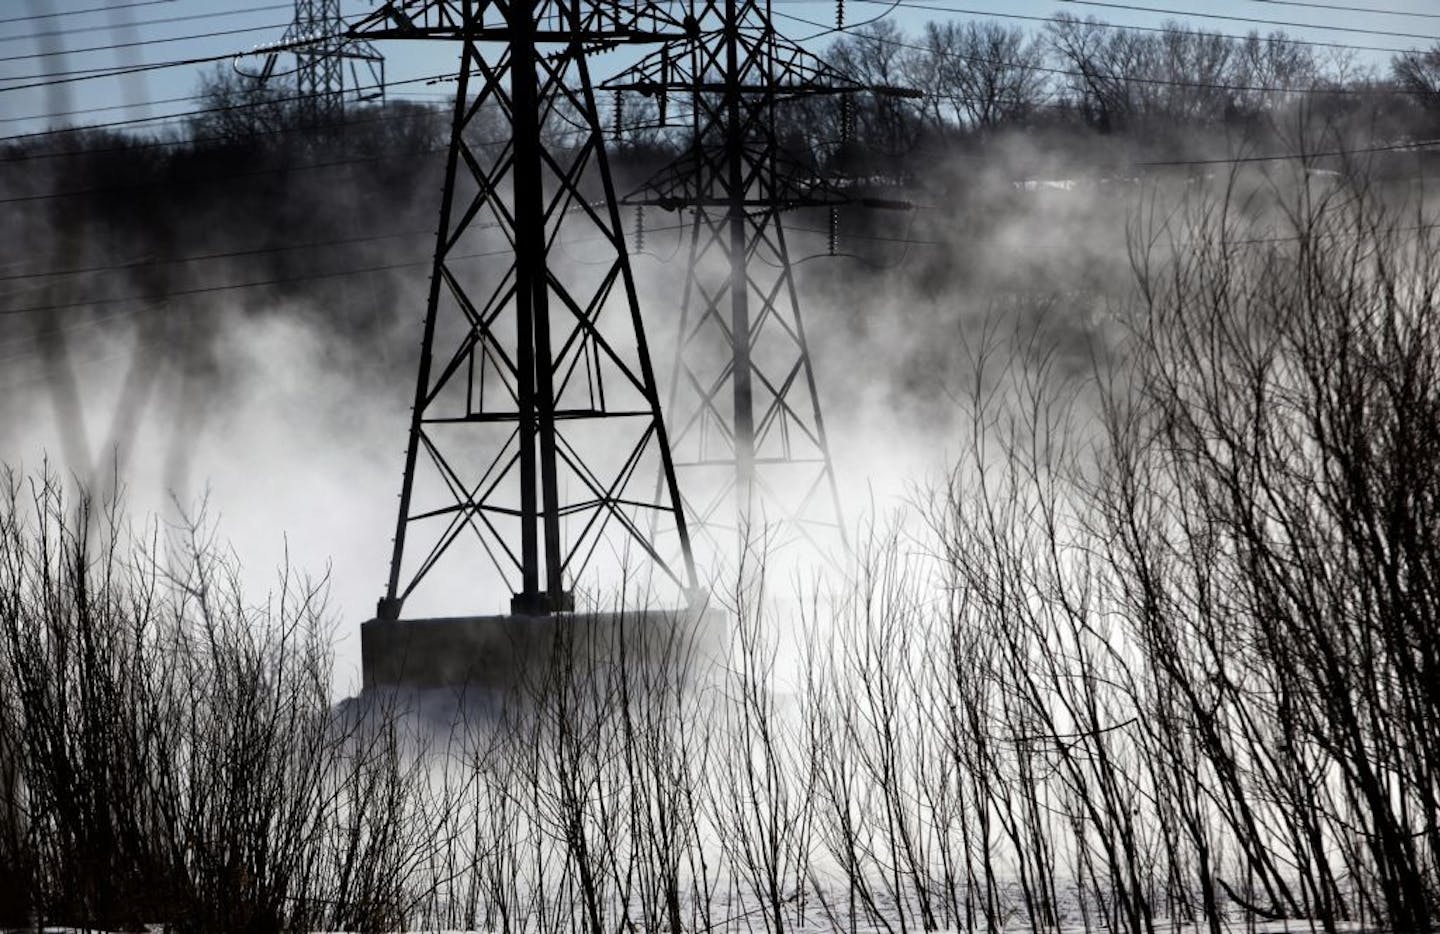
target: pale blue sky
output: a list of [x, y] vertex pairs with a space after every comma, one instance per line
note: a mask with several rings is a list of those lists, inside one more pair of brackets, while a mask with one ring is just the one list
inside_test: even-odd
[[[197, 104], [184, 98], [195, 93], [202, 70], [214, 64], [161, 68], [134, 74], [16, 89], [58, 72], [120, 68], [223, 55], [279, 40], [292, 15], [287, 0], [259, 0], [243, 5], [231, 0], [35, 0], [0, 0], [0, 122], [0, 137], [40, 131], [55, 121], [48, 115], [95, 108], [111, 108], [70, 118], [81, 122], [132, 121], [181, 113]], [[1064, 11], [1117, 24], [1156, 26], [1167, 20], [1231, 34], [1282, 29], [1297, 39], [1366, 47], [1353, 52], [1359, 64], [1384, 71], [1392, 53], [1375, 49], [1423, 48], [1440, 41], [1440, 0], [1318, 0], [1312, 5], [1281, 3], [1270, 0], [1222, 0], [1198, 5], [1180, 0], [1137, 0], [1133, 5], [1168, 11], [1151, 12], [1058, 0], [905, 0], [886, 16], [911, 33], [929, 19], [968, 19], [982, 13], [999, 17], [1048, 17]], [[422, 78], [453, 69], [455, 51], [444, 43], [385, 43], [392, 96], [443, 100], [446, 86], [425, 84]], [[777, 13], [832, 25], [834, 0], [774, 0]], [[888, 0], [847, 0], [847, 23], [855, 23], [888, 10]], [[799, 39], [818, 31], [805, 23], [782, 17], [776, 25]], [[359, 16], [374, 7], [370, 0], [343, 0], [347, 16]], [[1375, 12], [1354, 12], [1320, 8], [1324, 6], [1371, 7]], [[36, 13], [95, 10], [37, 20]], [[623, 63], [614, 57], [597, 63], [597, 71]], [[1043, 23], [1014, 18], [1006, 21], [1038, 29]], [[810, 43], [818, 50], [833, 40], [833, 34]], [[1284, 26], [1210, 16], [1286, 22]], [[286, 55], [279, 68], [286, 69], [292, 60]]]

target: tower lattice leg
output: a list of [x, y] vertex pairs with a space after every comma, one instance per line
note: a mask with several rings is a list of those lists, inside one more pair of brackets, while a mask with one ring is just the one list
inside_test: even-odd
[[[639, 560], [683, 590], [695, 587], [689, 540], [614, 189], [602, 142], [602, 130], [582, 44], [589, 39], [573, 4], [545, 7], [533, 1], [504, 7], [504, 21], [491, 29], [505, 44], [482, 55], [478, 23], [444, 21], [434, 37], [460, 38], [462, 52], [389, 580], [377, 615], [392, 620], [422, 584], [473, 609], [485, 588], [509, 591], [511, 612], [533, 614], [571, 609], [574, 583], [581, 572], [628, 574]], [[653, 528], [680, 541], [679, 553], [655, 547]], [[656, 471], [665, 481], [648, 496]]]

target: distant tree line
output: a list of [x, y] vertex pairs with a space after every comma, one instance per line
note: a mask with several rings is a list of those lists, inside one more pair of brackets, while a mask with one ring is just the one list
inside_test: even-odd
[[[1369, 137], [1398, 141], [1427, 138], [1440, 132], [1440, 47], [1393, 55], [1386, 75], [1358, 65], [1355, 49], [1296, 40], [1281, 32], [1236, 37], [1170, 23], [1156, 29], [1131, 29], [1061, 14], [1038, 30], [990, 20], [929, 22], [914, 35], [883, 19], [846, 32], [824, 54], [839, 72], [866, 85], [917, 89], [923, 97], [866, 94], [821, 97], [784, 105], [777, 112], [776, 134], [793, 156], [831, 170], [862, 172], [933, 163], [937, 151], [974, 149], [1001, 135], [1022, 133], [1049, 140], [1106, 139], [1169, 154], [1190, 151], [1196, 130], [1214, 138], [1256, 141], [1301, 114], [1309, 125], [1365, 129]], [[340, 127], [315, 127], [294, 86], [282, 79], [263, 84], [221, 68], [202, 79], [197, 108], [161, 150], [152, 146], [162, 135], [79, 127], [67, 133], [30, 135], [0, 146], [0, 156], [8, 161], [59, 148], [77, 153], [137, 146], [137, 158], [68, 165], [68, 177], [104, 176], [111, 165], [130, 177], [220, 152], [271, 153], [302, 149], [417, 156], [443, 148], [449, 127], [449, 104], [397, 100], [351, 107]], [[667, 118], [654, 98], [628, 93], [622, 106], [601, 115], [608, 124], [626, 115], [611, 156], [618, 172], [640, 174], [688, 145], [688, 106], [670, 99]], [[502, 139], [506, 128], [498, 112], [491, 136]], [[557, 135], [570, 127], [556, 119]]]
[[849, 126], [844, 162], [862, 167], [875, 160], [891, 164], [897, 155], [923, 152], [927, 164], [937, 148], [972, 147], [1004, 132], [1084, 134], [1115, 137], [1145, 148], [1173, 149], [1195, 130], [1220, 131], [1253, 141], [1296, 118], [1342, 130], [1364, 126], [1370, 135], [1396, 140], [1428, 138], [1440, 128], [1440, 48], [1394, 55], [1387, 76], [1358, 66], [1354, 51], [1295, 40], [1280, 32], [1235, 37], [1170, 23], [1154, 30], [1123, 29], [1062, 14], [1038, 31], [989, 20], [929, 22], [914, 36], [887, 20], [859, 27], [832, 45], [829, 58], [838, 70], [865, 84], [903, 86], [925, 91], [921, 98], [858, 94], [848, 105], [829, 99], [803, 115], [814, 147], [839, 137], [842, 119]]
[[[1134, 175], [1139, 159], [1192, 159], [1246, 152], [1289, 152], [1320, 135], [1343, 146], [1416, 141], [1440, 135], [1440, 47], [1393, 56], [1386, 75], [1357, 66], [1354, 51], [1294, 40], [1281, 33], [1235, 37], [1170, 25], [1152, 30], [1117, 29], [1092, 20], [1059, 15], [1042, 29], [1024, 29], [992, 20], [930, 22], [913, 35], [884, 20], [854, 28], [825, 53], [837, 70], [867, 85], [920, 89], [923, 97], [870, 94], [808, 98], [778, 107], [776, 134], [792, 160], [824, 173], [922, 183], [952, 200], [972, 184], [974, 159], [1019, 179]], [[268, 289], [215, 296], [267, 309], [287, 295], [350, 308], [363, 326], [390, 319], [388, 289], [367, 289], [363, 308], [342, 294], [348, 281], [335, 272], [395, 264], [396, 242], [336, 244], [318, 264], [314, 252], [258, 251], [254, 247], [347, 239], [354, 231], [431, 230], [450, 123], [449, 103], [396, 99], [350, 106], [339, 126], [315, 126], [293, 85], [281, 79], [263, 85], [222, 67], [203, 78], [193, 113], [162, 130], [85, 126], [0, 141], [0, 199], [6, 200], [0, 230], [11, 242], [35, 244], [35, 257], [65, 256], [59, 267], [108, 266], [138, 256], [238, 251], [226, 268], [237, 277], [276, 281]], [[611, 163], [621, 193], [633, 190], [690, 144], [689, 105], [676, 99], [665, 102], [630, 94], [618, 107], [602, 106]], [[14, 302], [79, 308], [100, 293], [71, 278], [51, 281]], [[165, 283], [140, 282], [129, 291], [165, 292], [213, 283], [215, 266], [168, 267]], [[492, 118], [470, 122], [475, 153], [496, 153], [508, 140], [508, 124], [497, 108]], [[558, 143], [576, 138], [573, 115], [548, 121]], [[419, 235], [408, 252], [426, 255], [428, 235]], [[128, 293], [112, 274], [102, 294]], [[38, 259], [18, 271], [53, 272]]]

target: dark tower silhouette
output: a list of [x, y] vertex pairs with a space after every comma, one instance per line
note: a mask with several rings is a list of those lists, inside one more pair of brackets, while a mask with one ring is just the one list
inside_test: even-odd
[[[641, 7], [583, 0], [515, 0], [511, 2], [390, 2], [352, 27], [351, 38], [433, 40], [460, 44], [460, 65], [389, 580], [376, 616], [395, 621], [407, 597], [449, 563], [465, 588], [477, 587], [477, 562], [489, 560], [510, 591], [512, 613], [534, 615], [573, 608], [573, 581], [593, 559], [624, 565], [637, 556], [686, 591], [695, 585], [689, 542], [609, 168], [586, 53], [616, 43], [674, 39], [682, 30]], [[663, 557], [651, 538], [658, 527], [682, 543], [675, 558]]]
[[[241, 67], [242, 57], [236, 60], [236, 70], [263, 83], [274, 75], [281, 50], [291, 50], [295, 56], [295, 84], [307, 124], [315, 127], [332, 126], [343, 120], [347, 92], [353, 92], [360, 100], [383, 99], [385, 80], [384, 58], [368, 41], [349, 35], [340, 11], [340, 0], [294, 0], [294, 16], [278, 44], [265, 54], [258, 71], [253, 73]], [[363, 68], [366, 73], [363, 79], [359, 72]]]
[[691, 6], [698, 35], [667, 43], [604, 88], [656, 98], [663, 114], [672, 97], [692, 105], [689, 152], [625, 200], [629, 203], [693, 212], [690, 254], [681, 307], [675, 369], [667, 411], [687, 512], [698, 530], [726, 529], [734, 518], [743, 530], [753, 523], [778, 524], [792, 537], [845, 542], [834, 470], [782, 218], [783, 212], [800, 208], [832, 208], [854, 200], [847, 191], [808, 166], [787, 157], [777, 133], [777, 110], [798, 99], [860, 92], [909, 93], [853, 82], [775, 32], [766, 0], [704, 0]]

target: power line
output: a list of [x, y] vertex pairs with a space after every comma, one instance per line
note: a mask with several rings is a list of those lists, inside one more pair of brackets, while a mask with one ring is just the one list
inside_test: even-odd
[[[131, 309], [87, 317], [84, 321], [76, 321], [56, 326], [56, 330], [69, 334], [85, 329], [126, 318], [130, 318], [148, 309], [140, 308]], [[0, 351], [14, 351], [23, 346], [39, 344], [45, 338], [41, 335], [32, 333], [13, 336], [0, 342]], [[23, 351], [0, 357], [0, 363], [7, 363], [35, 356], [37, 352], [33, 350]]]
[[[331, 160], [312, 163], [290, 164], [188, 179], [157, 179], [125, 185], [99, 186], [75, 190], [0, 198], [0, 204], [24, 203], [146, 189], [160, 186], [175, 187], [218, 182], [270, 174], [283, 174], [287, 172], [371, 163], [414, 159], [418, 156], [432, 155], [446, 150], [443, 148]], [[597, 132], [596, 128], [577, 126], [573, 129], [556, 131], [556, 136], [567, 137], [585, 135]], [[469, 145], [483, 147], [508, 144], [512, 139], [506, 137], [481, 141], [472, 141]], [[349, 126], [403, 119], [403, 115], [341, 124]], [[263, 132], [267, 135], [295, 132], [293, 128], [285, 127]], [[645, 125], [631, 125], [630, 130], [656, 128], [658, 124]], [[224, 139], [211, 137], [210, 142]], [[164, 145], [177, 145], [167, 141]], [[68, 155], [68, 153], [46, 155]]]
[[1059, 0], [1065, 3], [1138, 12], [1142, 12], [1269, 25], [1388, 37], [1418, 39], [1430, 42], [1440, 42], [1440, 36], [1420, 35], [1402, 32], [1353, 27], [1322, 25], [1298, 22], [1200, 12], [1189, 10], [1177, 10], [1109, 2], [1102, 0]]
[[1222, 246], [1250, 245], [1297, 242], [1319, 239], [1331, 239], [1341, 237], [1358, 237], [1369, 234], [1377, 236], [1386, 234], [1420, 232], [1440, 229], [1440, 224], [1432, 223], [1423, 223], [1414, 225], [1394, 226], [1360, 232], [1350, 231], [1321, 231], [1303, 234], [1278, 236], [1246, 238], [1220, 241]]
[[[0, 118], [0, 123], [10, 123], [34, 120], [54, 119], [60, 117], [75, 116], [131, 108], [139, 106], [155, 106], [203, 99], [203, 95], [186, 95], [178, 97], [156, 100], [149, 100], [136, 104], [124, 103], [34, 115], [6, 116]], [[142, 118], [153, 120], [164, 118]], [[44, 132], [66, 132], [62, 131], [41, 131]]]
[[[1373, 94], [1402, 95], [1409, 93], [1398, 88], [1353, 87], [1337, 88], [1286, 88], [1256, 85], [1245, 85], [1203, 82], [1086, 72], [1031, 63], [1000, 60], [929, 48], [909, 42], [876, 35], [864, 35], [863, 39], [921, 52], [936, 58], [949, 58], [1091, 80], [1104, 79], [1121, 82], [1202, 89], [1287, 94]], [[823, 29], [824, 24], [802, 17], [776, 11], [773, 15]], [[837, 31], [849, 32], [849, 27], [843, 27]]]
[[[82, 308], [135, 301], [158, 301], [169, 298], [336, 278], [433, 264], [433, 257], [411, 261], [366, 266], [326, 273], [316, 273], [171, 291], [155, 295], [111, 297], [86, 301], [0, 310], [3, 315], [34, 313]], [[1248, 238], [1222, 241], [1227, 246], [1285, 243], [1353, 234], [1321, 232], [1322, 233]], [[883, 237], [872, 235], [848, 234], [850, 238], [896, 242], [911, 245], [943, 245], [943, 241]], [[486, 258], [508, 254], [514, 249], [508, 248], [458, 255], [451, 259], [467, 259]], [[1440, 224], [1428, 223], [1389, 228], [1395, 232], [1416, 232], [1440, 229]], [[689, 229], [688, 222], [646, 229], [648, 234]], [[785, 230], [828, 235], [826, 230], [787, 226]], [[577, 243], [606, 239], [606, 235], [596, 235], [571, 241]]]
[[[895, 40], [878, 37], [870, 37], [880, 41], [916, 50], [939, 57], [954, 57], [962, 59], [1029, 69], [1075, 77], [1092, 77], [1082, 72], [1052, 68], [1025, 63], [1010, 63], [941, 51]], [[1177, 81], [1173, 80], [1109, 75], [1095, 75], [1094, 77], [1106, 77], [1117, 80], [1145, 83], [1216, 89], [1294, 93], [1298, 89]], [[263, 106], [299, 99], [291, 97], [209, 108], [158, 117], [153, 117], [95, 125], [91, 129], [164, 120], [172, 120], [178, 117], [236, 110], [243, 108]], [[1148, 166], [1173, 165], [1186, 165], [1256, 161], [1267, 161], [1307, 157], [1321, 154], [1287, 154], [1229, 159], [1206, 159], [1139, 162], [1133, 164]], [[97, 193], [103, 191], [123, 190], [127, 187], [149, 187], [147, 183], [140, 185], [90, 189], [74, 192], [66, 192], [6, 199], [12, 201], [41, 200], [45, 199]], [[985, 15], [984, 11], [976, 11], [914, 3], [903, 0], [860, 0], [866, 2], [886, 4], [892, 9], [899, 3], [918, 8]], [[1418, 143], [1384, 145], [1346, 151], [1353, 153], [1387, 151], [1405, 149], [1432, 144], [1429, 140]], [[269, 169], [247, 174], [257, 174], [286, 171], [290, 168], [300, 169], [376, 160], [364, 159]], [[189, 140], [167, 141], [139, 145], [132, 147], [118, 147], [117, 150], [129, 150], [143, 146], [178, 145], [206, 141], [219, 141], [219, 137], [211, 140]], [[24, 134], [16, 137], [0, 138], [0, 143], [10, 140], [63, 132], [74, 132], [69, 129], [32, 134]], [[392, 83], [401, 84], [435, 80], [433, 76]], [[793, 20], [812, 25], [820, 25], [804, 18], [777, 14]], [[1361, 89], [1365, 92], [1404, 93], [1397, 90], [1385, 89]], [[46, 153], [21, 158], [37, 158], [64, 155], [68, 153]], [[952, 95], [937, 95], [947, 99], [970, 100], [974, 98]], [[215, 179], [198, 179], [194, 182], [212, 181], [235, 176], [222, 176]], [[266, 134], [289, 132], [286, 129], [259, 132]], [[1320, 89], [1318, 93], [1336, 93], [1331, 89]], [[1148, 28], [1115, 26], [1110, 28]], [[378, 119], [358, 122], [380, 122]], [[1013, 17], [1032, 19], [1037, 17]], [[195, 99], [191, 98], [180, 98], [174, 100]], [[1313, 88], [1305, 92], [1316, 92]]]
[[413, 159], [417, 156], [437, 154], [446, 150], [442, 147], [419, 152], [397, 153], [296, 164], [281, 165], [189, 179], [157, 179], [123, 185], [101, 186], [42, 194], [14, 196], [0, 199], [0, 204], [15, 204], [138, 190], [157, 187], [179, 187], [208, 184], [241, 178], [370, 163]]
[[[822, 28], [820, 32], [802, 38], [797, 41], [802, 43], [836, 33], [859, 28], [876, 22], [886, 18], [900, 5], [900, 0], [879, 0], [888, 7], [869, 19], [847, 25], [838, 24], [832, 27]], [[787, 2], [807, 2], [807, 0], [787, 0]]]
[[[160, 186], [200, 185], [256, 176], [397, 160], [437, 154], [442, 149], [430, 149], [417, 152], [397, 153], [276, 166], [182, 180], [153, 180], [125, 185], [98, 186], [68, 191], [0, 198], [0, 204], [33, 202], [137, 190]], [[1419, 151], [1440, 145], [1440, 139], [1426, 139], [1316, 152], [1291, 152], [1252, 156], [1212, 157], [1189, 159], [1133, 161], [1127, 164], [1137, 167], [1150, 167], [1254, 163], [1344, 156], [1386, 152]], [[226, 141], [225, 136], [137, 145], [131, 149], [152, 145], [181, 145], [202, 142]], [[401, 115], [353, 121], [341, 125], [350, 126], [390, 122], [405, 117]], [[476, 146], [494, 146], [509, 142], [508, 138], [471, 142]], [[578, 127], [561, 134], [573, 136], [595, 132], [588, 127]], [[254, 135], [269, 135], [295, 132], [290, 128], [280, 128], [258, 132]], [[973, 100], [961, 95], [933, 95], [944, 99]], [[628, 129], [649, 129], [659, 125], [638, 125]], [[128, 151], [124, 147], [99, 152]], [[71, 153], [52, 153], [47, 156], [71, 155]], [[0, 281], [12, 277], [0, 276]]]
[[[945, 241], [935, 240], [923, 240], [906, 237], [896, 237], [879, 235], [852, 233], [843, 233], [839, 235], [843, 239], [853, 240], [857, 239], [878, 242], [897, 243], [906, 245], [935, 246], [944, 245]], [[823, 236], [831, 236], [831, 231], [826, 229], [805, 227], [792, 225], [785, 225], [784, 229], [786, 233], [795, 232], [813, 234]]]
[[31, 21], [69, 16], [85, 15], [125, 9], [144, 7], [173, 3], [175, 0], [132, 0], [132, 2], [116, 3], [83, 9], [5, 18], [0, 19], [0, 24]]
[[[248, 130], [241, 135], [187, 136], [181, 138], [130, 142], [123, 145], [69, 150], [57, 150], [35, 153], [24, 153], [0, 160], [0, 164], [57, 158], [119, 154], [161, 148], [196, 146], [212, 143], [237, 143], [258, 137], [281, 136], [297, 132], [293, 125], [261, 130]], [[379, 116], [341, 121], [328, 126], [339, 128], [367, 126], [405, 121], [414, 115], [406, 113], [393, 113]], [[128, 121], [51, 131], [57, 133], [78, 133], [122, 125]], [[211, 112], [224, 112], [230, 109], [222, 107], [203, 111], [193, 111], [161, 118], [139, 118], [136, 122], [146, 122]], [[409, 103], [432, 109], [432, 113], [440, 113], [433, 102], [402, 98], [391, 98], [389, 103]], [[659, 123], [646, 124], [632, 124], [626, 127], [627, 131], [639, 130], [664, 129]], [[471, 143], [478, 146], [492, 146], [508, 142], [508, 138]], [[577, 134], [590, 131], [584, 127], [562, 133]], [[689, 114], [672, 115], [673, 120], [687, 119]], [[8, 140], [20, 138], [0, 138], [1, 146]], [[391, 82], [392, 86], [400, 82]]]
[[1320, 9], [1347, 12], [1353, 12], [1428, 19], [1440, 19], [1440, 14], [1384, 9], [1360, 6], [1352, 6], [1314, 2], [1304, 2], [1304, 0], [1251, 0], [1254, 2], [1274, 5]]
[[[144, 123], [171, 121], [181, 118], [270, 106], [303, 100], [305, 95], [285, 96], [191, 110], [150, 117], [144, 117], [72, 127], [66, 127], [0, 137], [0, 145], [11, 144], [46, 136], [61, 136], [81, 132], [110, 129]], [[424, 76], [417, 78], [386, 82], [388, 87], [393, 87], [429, 81], [434, 76]], [[190, 96], [155, 102], [145, 102], [150, 104], [203, 99], [203, 96]], [[18, 161], [31, 158], [44, 158], [57, 154], [45, 153], [23, 156], [4, 161]], [[355, 88], [356, 91], [367, 91], [379, 88], [379, 84]], [[187, 141], [164, 142], [156, 145], [180, 145]], [[38, 116], [18, 119], [42, 119]], [[132, 105], [115, 105], [121, 107]]]
[[[229, 60], [234, 58], [238, 53], [232, 51], [224, 54], [190, 58], [138, 66], [131, 66], [115, 69], [85, 69], [72, 71], [20, 76], [9, 80], [26, 81], [30, 83], [0, 87], [0, 93], [39, 88], [87, 80], [117, 77], [165, 69]], [[272, 51], [283, 51], [282, 47], [271, 47]]]
[[[8, 80], [30, 81], [31, 83], [0, 87], [0, 92], [24, 90], [78, 81], [121, 76], [169, 68], [214, 62], [233, 58], [237, 52], [220, 55], [199, 57], [116, 69], [87, 69], [22, 76]], [[888, 3], [892, 8], [902, 4], [922, 9], [1013, 19], [1054, 21], [1054, 18], [1036, 17], [908, 3], [903, 0], [860, 0], [864, 2]], [[1438, 38], [1404, 33], [1391, 33], [1368, 30], [1346, 29], [1241, 17], [1224, 17], [1213, 14], [1188, 14], [1198, 16], [1310, 28], [1330, 29], [1431, 40]], [[1125, 78], [1131, 81], [1207, 88], [1291, 93], [1297, 89], [1215, 84], [1136, 78]], [[849, 32], [856, 27], [830, 27], [806, 18], [777, 12], [775, 15], [825, 30], [820, 35], [838, 32]], [[1409, 51], [1384, 48], [1288, 39], [1290, 43], [1380, 51]], [[1142, 11], [1171, 12], [1152, 8], [1099, 2], [1095, 0], [1062, 0], [1068, 2]], [[1086, 77], [1082, 73], [1017, 63], [992, 62], [990, 64], [1001, 64], [1078, 77]], [[1095, 23], [1104, 28], [1155, 31], [1158, 27], [1128, 26], [1104, 23]], [[1402, 93], [1391, 89], [1355, 89], [1355, 93]], [[272, 52], [311, 43], [308, 41], [268, 47]], [[884, 39], [900, 46], [934, 54], [934, 50]]]
[[[139, 124], [150, 124], [209, 114], [214, 114], [248, 108], [255, 108], [304, 100], [306, 95], [291, 95], [223, 105], [179, 111], [154, 117], [137, 117], [82, 125], [78, 127], [62, 127], [0, 137], [0, 145], [11, 144], [38, 137], [46, 137], [96, 130], [112, 130], [119, 127], [132, 127]], [[113, 111], [142, 105], [175, 104], [182, 101], [202, 101], [205, 95], [187, 95], [155, 101], [144, 101], [141, 105], [127, 104], [116, 104], [63, 111], [56, 114], [35, 114], [24, 117], [0, 117], [0, 122], [15, 122], [56, 117], [72, 117], [83, 114], [96, 114], [103, 111]], [[446, 77], [442, 75], [423, 75], [418, 78], [408, 78], [397, 81], [387, 81], [385, 86], [391, 88], [418, 83], [434, 83]], [[150, 142], [129, 147], [118, 147], [113, 150], [87, 150], [92, 154], [104, 151], [127, 151], [133, 148], [147, 148], [156, 145], [185, 145], [194, 140], [175, 140]], [[32, 158], [48, 158], [69, 153], [38, 153], [22, 155], [5, 161], [28, 160]], [[379, 90], [380, 85], [364, 85], [352, 90], [358, 92]], [[450, 95], [438, 94], [438, 98], [448, 99]], [[258, 131], [267, 135], [274, 131]]]
[[[156, 295], [135, 295], [100, 298], [82, 302], [58, 303], [10, 309], [0, 309], [0, 314], [8, 315], [38, 313], [138, 301], [159, 301], [164, 299], [317, 280], [331, 279], [372, 272], [388, 271], [411, 267], [431, 265], [434, 260], [428, 259], [383, 264], [325, 273], [317, 273], [175, 290]], [[466, 259], [508, 253], [507, 249], [455, 257]]]
[[[900, 6], [913, 9], [1013, 20], [1048, 23], [1063, 23], [1068, 21], [1060, 17], [1003, 13], [904, 0], [898, 0]], [[1151, 26], [1110, 23], [1087, 19], [1084, 25], [1120, 31], [1132, 31], [1201, 37], [1220, 37], [1238, 42], [1248, 42], [1252, 37], [1231, 34], [1182, 29], [1169, 26]], [[1402, 54], [1413, 50], [1408, 48], [1370, 46], [1347, 43], [1300, 39], [1287, 36], [1279, 39], [1267, 37], [1261, 41], [1311, 47]], [[852, 2], [887, 5], [897, 0], [852, 0]], [[772, 0], [772, 2], [812, 2], [812, 0]]]
[[[39, 201], [142, 189], [162, 185], [204, 184], [246, 177], [410, 158], [434, 154], [440, 151], [432, 149], [416, 153], [401, 153], [279, 166], [178, 181], [156, 180], [127, 185], [105, 186], [0, 199], [0, 204]], [[1127, 164], [1138, 167], [1151, 167], [1268, 162], [1404, 151], [1421, 151], [1440, 145], [1440, 139], [1427, 139], [1316, 152], [1290, 152], [1252, 156], [1212, 157], [1189, 159], [1133, 161]], [[26, 159], [125, 152], [146, 148], [229, 141], [230, 137], [202, 137], [172, 141], [159, 141], [106, 149], [43, 153], [7, 161], [22, 161]], [[383, 123], [404, 119], [408, 115], [397, 115], [345, 122], [341, 126], [356, 126]], [[293, 128], [284, 127], [271, 130], [257, 131], [252, 135], [281, 135], [294, 132]], [[977, 99], [963, 95], [930, 95], [945, 100], [973, 101]], [[508, 138], [472, 142], [475, 146], [492, 146], [507, 143]], [[580, 127], [563, 133], [567, 136], [593, 132], [590, 128]], [[660, 127], [656, 124], [632, 126], [626, 129], [651, 129]], [[1043, 106], [1063, 107], [1063, 103], [1051, 102]], [[0, 276], [0, 281], [14, 277]]]
[[[265, 6], [245, 7], [204, 13], [128, 22], [123, 24], [126, 28], [137, 28], [198, 20], [210, 20], [215, 18], [281, 10], [294, 8], [292, 3], [279, 3]], [[102, 31], [115, 31], [116, 27], [113, 23], [89, 26], [51, 30], [22, 35], [0, 37], [0, 42], [18, 41], [57, 37]]]
[[[235, 143], [254, 138], [283, 135], [297, 132], [293, 126], [283, 126], [278, 128], [250, 130], [241, 135], [189, 136], [173, 139], [138, 141], [122, 145], [71, 150], [58, 150], [36, 153], [25, 153], [6, 159], [0, 159], [0, 164], [14, 163], [55, 158], [122, 154], [161, 148], [197, 146], [214, 143]], [[397, 122], [410, 118], [409, 114], [390, 114], [381, 116], [342, 121], [328, 126], [349, 128]], [[402, 102], [433, 106], [430, 102], [411, 100], [407, 98], [391, 98], [391, 103]], [[65, 132], [77, 133], [92, 130], [98, 127], [83, 127]]]
[[1406, 151], [1429, 151], [1430, 147], [1440, 146], [1440, 138], [1357, 148], [1312, 152], [1179, 160], [1134, 161], [1129, 164], [1138, 167], [1186, 166], [1217, 164], [1236, 164], [1347, 156], [1371, 153]]
[[43, 58], [52, 58], [58, 54], [75, 55], [132, 48], [176, 42], [181, 42], [277, 30], [289, 24], [268, 24], [263, 26], [247, 27], [181, 36], [148, 39], [75, 49], [65, 49], [63, 53], [49, 52], [40, 52], [0, 57], [0, 63]]
[[0, 275], [0, 281], [11, 281], [61, 277], [104, 272], [133, 270], [205, 261], [288, 252], [324, 247], [374, 242], [417, 236], [433, 235], [433, 230], [418, 230], [382, 235], [346, 238], [288, 245], [196, 254], [163, 259], [145, 260], [95, 266], [37, 272]]
[[[205, 94], [193, 94], [170, 98], [148, 100], [136, 103], [124, 103], [37, 114], [0, 117], [0, 124], [51, 119], [96, 113], [202, 100], [207, 99]], [[0, 142], [22, 136], [31, 136], [68, 133], [81, 129], [98, 129], [135, 123], [166, 120], [189, 115], [194, 112], [183, 111], [177, 113], [98, 124], [66, 127], [27, 134], [19, 134], [15, 137], [0, 137]], [[429, 81], [438, 76], [426, 76], [422, 78], [387, 82], [387, 87]], [[409, 98], [399, 98], [399, 100], [411, 100], [416, 97], [428, 95], [436, 99], [446, 99], [451, 96], [440, 92], [417, 92]], [[378, 89], [378, 84], [351, 89], [357, 91]], [[228, 105], [236, 108], [253, 105], [247, 104]], [[272, 103], [282, 99], [269, 99]]]
[[[1363, 235], [1350, 231], [1321, 231], [1309, 233], [1226, 239], [1221, 239], [1218, 244], [1223, 247], [1269, 245], [1342, 237], [1357, 237]], [[843, 234], [843, 238], [873, 240], [903, 244], [907, 247], [920, 246], [944, 245], [954, 240], [922, 240], [905, 237], [888, 237], [858, 234]], [[1374, 231], [1376, 235], [1395, 233], [1414, 233], [1440, 229], [1440, 223], [1425, 223], [1415, 225], [1393, 226]], [[786, 226], [786, 232], [796, 232], [827, 236], [831, 233], [826, 229]], [[865, 258], [854, 254], [831, 254], [822, 253], [806, 256], [806, 260], [826, 257], [844, 255], [863, 260]], [[1212, 242], [1208, 240], [1193, 238], [1181, 242], [1188, 245]], [[992, 239], [980, 236], [971, 236], [958, 239], [983, 242]]]
[[[0, 315], [13, 315], [46, 312], [138, 301], [157, 302], [164, 299], [337, 278], [434, 264], [434, 257], [415, 260], [364, 266], [325, 273], [316, 273], [174, 290], [154, 295], [118, 296], [79, 302], [61, 303], [0, 310]], [[515, 248], [508, 246], [500, 249], [455, 255], [447, 258], [451, 260], [479, 259], [512, 254]], [[649, 232], [660, 232], [688, 228], [689, 224], [676, 224], [653, 228]], [[569, 241], [576, 243], [611, 239], [608, 235], [598, 234]]]
[[[32, 82], [0, 87], [0, 93], [31, 89], [100, 78], [116, 77], [164, 69], [228, 60], [247, 53], [232, 51], [220, 55], [204, 56], [158, 63], [112, 69], [81, 69], [61, 72], [16, 76], [4, 80]], [[272, 43], [265, 46], [266, 52], [280, 52], [313, 46], [318, 38], [310, 37], [287, 43]]]

